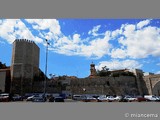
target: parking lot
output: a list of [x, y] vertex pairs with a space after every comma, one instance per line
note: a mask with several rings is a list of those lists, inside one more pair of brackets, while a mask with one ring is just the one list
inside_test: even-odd
[[158, 96], [151, 95], [137, 96], [131, 96], [127, 95], [123, 96], [117, 96], [105, 95], [87, 94], [83, 94], [81, 95], [77, 94], [70, 96], [67, 97], [67, 96], [59, 94], [45, 94], [47, 95], [37, 93], [31, 94], [25, 96], [21, 96], [17, 94], [16, 94], [12, 96], [8, 93], [3, 93], [1, 94], [0, 95], [0, 102], [24, 102], [28, 103], [33, 102], [100, 102], [98, 103], [103, 102], [160, 102], [160, 97]]

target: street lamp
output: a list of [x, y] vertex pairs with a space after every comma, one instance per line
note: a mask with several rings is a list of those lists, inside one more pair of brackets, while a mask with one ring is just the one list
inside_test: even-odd
[[46, 87], [47, 75], [47, 66], [48, 54], [48, 46], [49, 44], [47, 38], [46, 40], [46, 44], [47, 42], [46, 49], [46, 57], [45, 70], [45, 74], [44, 87], [44, 98], [45, 96], [46, 91]]

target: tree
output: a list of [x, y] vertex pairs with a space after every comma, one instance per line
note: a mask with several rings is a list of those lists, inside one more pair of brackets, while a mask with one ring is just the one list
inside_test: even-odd
[[134, 73], [128, 71], [126, 72], [120, 72], [112, 73], [111, 76], [113, 77], [126, 76], [135, 76]]
[[56, 75], [51, 73], [49, 74], [50, 78], [50, 79], [54, 79]]
[[0, 63], [0, 69], [8, 68], [7, 67], [5, 63], [3, 64], [1, 61]]
[[97, 75], [101, 77], [108, 76], [112, 73], [108, 70], [110, 69], [105, 66], [101, 68], [103, 69], [99, 71], [98, 69], [97, 74]]

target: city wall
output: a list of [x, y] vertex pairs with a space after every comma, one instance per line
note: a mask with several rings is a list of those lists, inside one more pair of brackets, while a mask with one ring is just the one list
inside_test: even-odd
[[117, 95], [138, 95], [139, 93], [139, 89], [138, 91], [137, 85], [136, 78], [132, 76], [121, 76], [119, 77], [105, 77], [89, 78], [77, 79], [71, 80], [71, 84], [70, 87], [72, 94], [100, 94]]
[[148, 93], [151, 95], [160, 95], [160, 74], [156, 75], [152, 75], [144, 76], [144, 80], [146, 84], [147, 90], [148, 88]]

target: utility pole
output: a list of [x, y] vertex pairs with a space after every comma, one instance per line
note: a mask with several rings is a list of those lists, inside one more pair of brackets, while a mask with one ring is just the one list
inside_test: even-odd
[[47, 77], [47, 64], [48, 60], [47, 62], [48, 58], [48, 46], [49, 44], [47, 38], [46, 40], [46, 44], [47, 42], [46, 49], [46, 57], [45, 70], [45, 74], [44, 87], [44, 96], [45, 98], [46, 89]]

